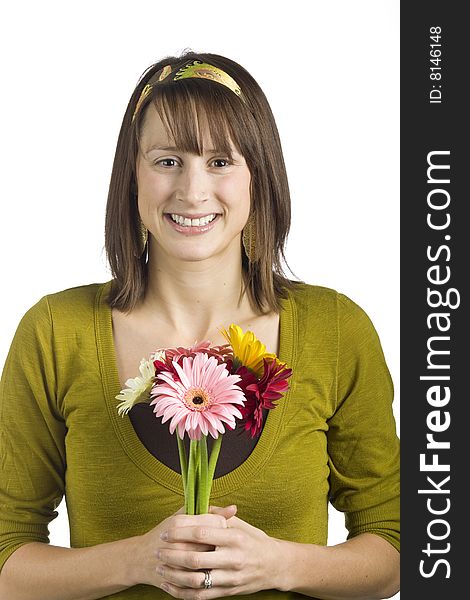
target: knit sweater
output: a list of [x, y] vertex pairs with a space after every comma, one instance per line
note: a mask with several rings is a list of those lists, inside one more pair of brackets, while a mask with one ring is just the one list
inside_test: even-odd
[[[116, 396], [120, 390], [113, 339], [111, 310], [106, 300], [109, 282], [70, 289], [44, 297], [25, 314], [18, 327], [3, 372], [0, 391], [0, 569], [11, 554], [23, 544], [34, 541], [49, 543], [48, 523], [58, 515], [56, 509], [65, 494], [69, 522], [71, 547], [85, 547], [143, 534], [184, 505], [181, 476], [154, 457], [140, 441], [128, 416], [118, 416]], [[393, 387], [377, 334], [367, 314], [349, 298], [330, 289], [298, 283], [284, 302], [280, 317], [280, 359], [293, 369], [289, 390], [269, 414], [257, 445], [245, 461], [231, 472], [214, 480], [210, 502], [222, 506], [237, 503], [239, 517], [274, 537], [302, 543], [327, 544], [328, 502], [344, 514], [349, 537], [365, 532], [377, 534], [399, 549], [399, 446], [392, 409]], [[106, 597], [127, 600], [161, 599], [167, 595], [157, 588], [141, 584]], [[269, 590], [252, 597], [278, 600], [306, 596]]]

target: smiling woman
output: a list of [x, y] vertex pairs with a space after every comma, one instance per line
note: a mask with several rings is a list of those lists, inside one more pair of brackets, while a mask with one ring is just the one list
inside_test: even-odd
[[233, 254], [240, 259], [240, 235], [248, 219], [250, 211], [250, 172], [243, 157], [233, 147], [227, 152], [205, 149], [213, 146], [206, 119], [199, 129], [202, 133], [201, 155], [179, 150], [174, 139], [169, 139], [162, 120], [154, 107], [150, 106], [147, 110], [140, 140], [140, 150], [138, 154], [136, 173], [138, 196], [138, 208], [142, 222], [150, 233], [149, 250], [151, 260], [155, 265], [167, 261], [172, 270], [179, 268], [179, 261], [211, 260], [214, 265], [222, 261], [233, 262], [229, 254]]
[[[182, 58], [168, 57], [146, 70], [129, 103], [119, 137], [110, 185], [106, 225], [106, 248], [115, 280], [111, 294], [110, 304], [125, 310], [134, 306], [144, 293], [147, 273], [145, 253], [141, 252], [142, 241], [140, 220], [135, 199], [137, 195], [137, 168], [165, 158], [174, 160], [159, 164], [161, 169], [167, 168], [181, 172], [179, 185], [197, 186], [201, 183], [188, 168], [198, 165], [196, 158], [228, 160], [229, 165], [223, 168], [214, 166], [207, 174], [222, 169], [227, 188], [235, 179], [240, 186], [241, 172], [250, 177], [250, 216], [245, 233], [246, 246], [250, 246], [250, 239], [263, 240], [263, 250], [251, 248], [251, 260], [242, 252], [242, 274], [248, 295], [258, 311], [279, 310], [279, 303], [290, 283], [283, 273], [284, 248], [290, 223], [290, 198], [286, 171], [277, 127], [266, 97], [256, 82], [244, 68], [225, 57], [187, 53]], [[215, 79], [222, 85], [211, 85], [206, 66], [200, 75], [187, 69], [197, 62], [205, 66], [209, 60], [218, 64]], [[170, 146], [192, 159], [190, 164], [174, 155], [168, 156]], [[237, 81], [227, 79], [226, 71], [236, 72]], [[140, 264], [135, 264], [131, 257], [141, 255]], [[208, 193], [208, 189], [198, 189], [195, 194]], [[196, 214], [193, 207], [186, 210], [189, 215]], [[243, 94], [236, 93], [238, 86], [244, 89]], [[173, 202], [181, 213], [181, 203]], [[228, 169], [230, 177], [224, 174]]]
[[[118, 139], [107, 201], [105, 242], [113, 280], [66, 290], [44, 297], [22, 318], [10, 350], [0, 385], [2, 476], [0, 483], [0, 598], [71, 600], [78, 598], [158, 599], [167, 596], [202, 599], [238, 595], [280, 600], [309, 596], [321, 599], [382, 598], [395, 594], [399, 584], [399, 446], [392, 409], [393, 387], [377, 333], [363, 309], [336, 290], [292, 280], [285, 273], [284, 247], [290, 223], [290, 195], [280, 140], [269, 103], [255, 80], [244, 68], [222, 55], [189, 53], [164, 58], [144, 72], [129, 101]], [[214, 504], [206, 515], [182, 515], [183, 491], [177, 447], [168, 427], [153, 415], [148, 403], [129, 405], [129, 419], [118, 417], [115, 397], [129, 379], [135, 384], [128, 395], [147, 390], [149, 367], [139, 361], [156, 349], [187, 348], [207, 340], [221, 348], [226, 341], [223, 332], [231, 322], [263, 343], [263, 357], [273, 355], [293, 369], [289, 389], [276, 411], [259, 410], [253, 439], [242, 437], [236, 428], [226, 431], [212, 486]], [[210, 375], [203, 382], [189, 359], [183, 362], [199, 391], [184, 407], [184, 416], [194, 422], [194, 412], [210, 400], [216, 380], [210, 376], [215, 359], [201, 359]], [[48, 546], [48, 527], [64, 494], [67, 500], [71, 549]], [[337, 546], [328, 546], [328, 503], [344, 513], [349, 538]], [[167, 378], [171, 416], [183, 415], [170, 373]], [[135, 377], [140, 362], [142, 378]]]

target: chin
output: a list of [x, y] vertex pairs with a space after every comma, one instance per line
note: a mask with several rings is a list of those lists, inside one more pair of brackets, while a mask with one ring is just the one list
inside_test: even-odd
[[194, 251], [177, 253], [173, 255], [177, 260], [191, 263], [194, 262], [199, 262], [210, 259], [216, 256], [216, 253], [209, 252], [205, 249], [200, 249], [199, 251], [195, 249]]
[[[176, 243], [169, 243], [164, 245], [163, 249], [163, 255], [165, 255], [171, 260], [175, 260], [190, 263], [195, 263], [212, 259], [216, 261], [224, 260], [230, 263], [234, 258], [234, 254], [241, 257], [240, 244], [239, 238], [231, 244], [209, 243], [209, 239], [204, 242], [200, 241], [196, 243], [186, 243], [192, 240], [182, 240]], [[160, 251], [157, 255], [161, 256]]]

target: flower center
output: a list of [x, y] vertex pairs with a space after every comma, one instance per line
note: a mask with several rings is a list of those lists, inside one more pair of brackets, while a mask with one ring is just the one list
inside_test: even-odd
[[211, 403], [211, 398], [207, 390], [197, 387], [191, 387], [185, 394], [183, 399], [185, 403], [188, 408], [194, 411], [204, 411]]

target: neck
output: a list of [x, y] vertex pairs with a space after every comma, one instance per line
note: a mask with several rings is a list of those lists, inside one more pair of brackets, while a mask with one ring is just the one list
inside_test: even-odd
[[149, 276], [147, 290], [141, 309], [152, 318], [163, 322], [172, 328], [178, 339], [189, 339], [193, 340], [214, 339], [216, 331], [221, 327], [225, 328], [234, 321], [251, 316], [253, 312], [247, 295], [240, 296], [243, 284], [241, 256], [236, 259], [229, 260], [223, 255], [200, 261], [181, 261], [172, 257], [159, 258], [149, 255]]

